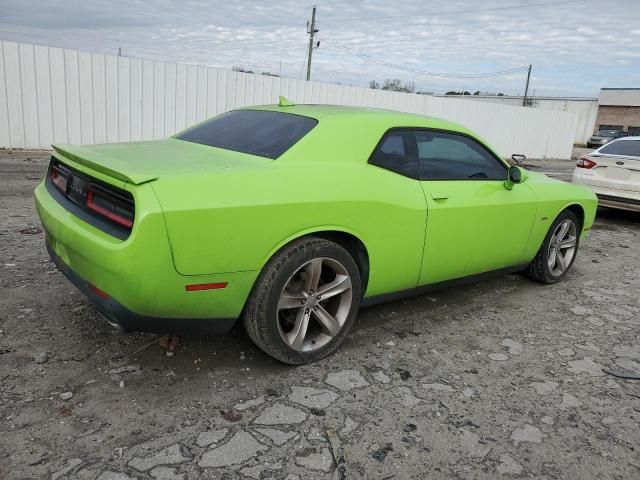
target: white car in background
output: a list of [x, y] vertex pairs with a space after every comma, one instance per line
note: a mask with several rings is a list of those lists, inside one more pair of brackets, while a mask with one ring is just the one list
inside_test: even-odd
[[634, 211], [640, 211], [640, 136], [632, 136], [617, 139], [606, 144], [594, 151], [581, 157], [578, 161], [572, 177], [572, 182], [586, 186], [594, 191], [597, 196], [601, 206]]

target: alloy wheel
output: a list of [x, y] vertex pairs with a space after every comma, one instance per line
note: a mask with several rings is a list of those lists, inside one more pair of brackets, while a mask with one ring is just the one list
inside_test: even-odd
[[576, 225], [571, 219], [565, 219], [557, 226], [551, 238], [549, 245], [547, 259], [549, 269], [552, 275], [559, 276], [563, 274], [570, 266], [576, 251], [577, 241], [577, 230]]
[[301, 352], [308, 352], [321, 348], [333, 339], [342, 329], [349, 315], [353, 301], [353, 294], [351, 278], [345, 266], [334, 258], [322, 257], [313, 259], [301, 266], [287, 281], [279, 297], [276, 313], [279, 333], [283, 341], [292, 349]]

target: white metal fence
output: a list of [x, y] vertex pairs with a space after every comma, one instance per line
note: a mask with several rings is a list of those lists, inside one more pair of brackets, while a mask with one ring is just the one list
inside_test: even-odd
[[[532, 97], [533, 108], [549, 110], [558, 110], [575, 113], [578, 117], [574, 139], [574, 144], [586, 144], [589, 137], [592, 136], [595, 130], [597, 116], [599, 107], [597, 98], [571, 97], [566, 98], [558, 97]], [[467, 99], [470, 101], [494, 103], [496, 104], [521, 106], [523, 98], [518, 96], [472, 95], [466, 96], [447, 96], [443, 98], [458, 100], [459, 99]]]
[[480, 134], [504, 156], [521, 153], [533, 158], [570, 158], [578, 115], [559, 111], [539, 110], [461, 100], [455, 101], [423, 95], [409, 94], [235, 72], [223, 69], [122, 57], [22, 43], [0, 41], [0, 147], [48, 149], [52, 143], [72, 143], [83, 144], [145, 140], [163, 138], [206, 118], [240, 106], [273, 103], [282, 95], [297, 103], [318, 103], [375, 107], [435, 116], [460, 123]]

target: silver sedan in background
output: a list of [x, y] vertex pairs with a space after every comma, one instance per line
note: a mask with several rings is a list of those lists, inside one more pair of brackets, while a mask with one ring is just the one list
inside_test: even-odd
[[640, 211], [640, 136], [634, 136], [616, 139], [590, 153], [582, 156], [578, 161], [572, 177], [572, 182], [586, 186], [593, 190], [598, 197], [601, 206], [626, 210]]
[[587, 140], [587, 148], [597, 148], [610, 142], [616, 139], [621, 138], [627, 136], [626, 132], [622, 130], [608, 130], [604, 129], [606, 130], [601, 130], [596, 133]]

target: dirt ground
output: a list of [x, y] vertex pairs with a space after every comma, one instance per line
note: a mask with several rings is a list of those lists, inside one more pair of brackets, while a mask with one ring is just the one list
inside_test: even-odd
[[[338, 354], [312, 365], [290, 368], [271, 360], [254, 347], [242, 331], [210, 338], [184, 336], [172, 356], [159, 346], [158, 335], [116, 333], [48, 260], [31, 192], [44, 173], [48, 156], [41, 152], [0, 152], [0, 478], [5, 479], [298, 479], [331, 479], [336, 468], [328, 438], [337, 439], [344, 449], [348, 479], [487, 479], [518, 477], [545, 479], [640, 479], [640, 380], [625, 380], [603, 372], [602, 368], [640, 372], [640, 214], [600, 210], [595, 228], [581, 246], [575, 266], [564, 283], [543, 287], [516, 274], [363, 310], [351, 335]], [[567, 178], [575, 164], [568, 161], [531, 161], [537, 168], [559, 178]]]

